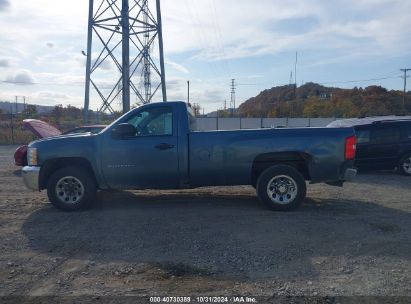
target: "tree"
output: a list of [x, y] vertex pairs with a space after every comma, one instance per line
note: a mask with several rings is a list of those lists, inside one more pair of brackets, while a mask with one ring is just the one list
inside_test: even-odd
[[63, 113], [71, 119], [73, 120], [77, 120], [77, 119], [81, 118], [82, 112], [80, 109], [70, 105], [68, 105], [64, 110], [63, 108]]
[[193, 103], [192, 108], [194, 112], [195, 116], [199, 116], [201, 113], [201, 106], [198, 104], [194, 104]]
[[31, 116], [37, 114], [37, 109], [36, 105], [27, 104], [25, 109], [24, 114], [28, 116]]
[[317, 97], [310, 97], [304, 106], [303, 113], [305, 117], [311, 117], [315, 118], [322, 117], [329, 117], [333, 116], [332, 111], [331, 103], [328, 101], [321, 100]]
[[332, 103], [332, 115], [329, 116], [331, 116], [339, 118], [345, 118], [358, 117], [359, 115], [359, 111], [354, 104], [350, 99], [345, 99], [333, 98]]

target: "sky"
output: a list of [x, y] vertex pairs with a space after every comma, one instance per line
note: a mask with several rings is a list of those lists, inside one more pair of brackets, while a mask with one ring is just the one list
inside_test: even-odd
[[[380, 85], [390, 89], [403, 90], [400, 68], [411, 68], [411, 1], [399, 0], [268, 0], [162, 0], [162, 8], [166, 80], [169, 100], [187, 100], [187, 80], [190, 80], [190, 100], [201, 105], [208, 112], [222, 108], [226, 99], [229, 106], [231, 78], [236, 79], [236, 101], [238, 105], [263, 90], [290, 83], [290, 74], [294, 69], [296, 51], [298, 51], [297, 84], [312, 82], [347, 88]], [[68, 104], [82, 107], [84, 100], [85, 58], [81, 51], [86, 50], [87, 34], [88, 0], [57, 1], [49, 0], [0, 0], [0, 101], [12, 101], [17, 96], [25, 96], [29, 103], [45, 105]], [[114, 64], [104, 64], [98, 80], [109, 82], [115, 81], [119, 74]], [[93, 91], [90, 109], [96, 109], [102, 104]], [[97, 57], [99, 49], [95, 41], [93, 48], [93, 58]], [[161, 94], [157, 94], [153, 100], [161, 101]], [[112, 105], [119, 110], [120, 100]], [[157, 58], [157, 44], [152, 53]]]

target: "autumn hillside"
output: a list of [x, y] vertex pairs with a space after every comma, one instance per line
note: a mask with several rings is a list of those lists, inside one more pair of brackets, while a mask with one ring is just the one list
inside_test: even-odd
[[239, 106], [238, 113], [243, 117], [340, 117], [344, 118], [349, 117], [372, 116], [394, 114], [411, 114], [411, 92], [408, 92], [405, 107], [403, 105], [403, 91], [388, 90], [379, 86], [371, 86], [364, 88], [345, 89], [328, 87], [313, 83], [307, 83], [295, 90], [293, 86], [284, 86], [276, 87], [263, 91], [257, 96], [250, 99]]

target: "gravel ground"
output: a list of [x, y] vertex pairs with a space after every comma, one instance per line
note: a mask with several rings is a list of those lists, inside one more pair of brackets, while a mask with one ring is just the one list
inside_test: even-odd
[[182, 191], [162, 191], [100, 192], [100, 202], [91, 210], [78, 213], [64, 213], [56, 210], [49, 204], [45, 193], [33, 193], [23, 187], [18, 168], [11, 163], [15, 147], [0, 145], [0, 296], [40, 296], [61, 295], [78, 296], [85, 295], [102, 296], [131, 295], [206, 296], [237, 295], [270, 296], [411, 296], [411, 226], [410, 205], [411, 179], [392, 172], [360, 175], [354, 183], [347, 183], [343, 189], [322, 185], [310, 185], [305, 203], [298, 211], [289, 213], [268, 212], [258, 202], [252, 187], [221, 187]]

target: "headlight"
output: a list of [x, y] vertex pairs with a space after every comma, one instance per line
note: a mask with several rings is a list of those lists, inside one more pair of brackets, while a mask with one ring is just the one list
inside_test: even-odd
[[37, 148], [28, 148], [27, 157], [27, 162], [29, 166], [36, 166], [38, 165], [38, 161]]

